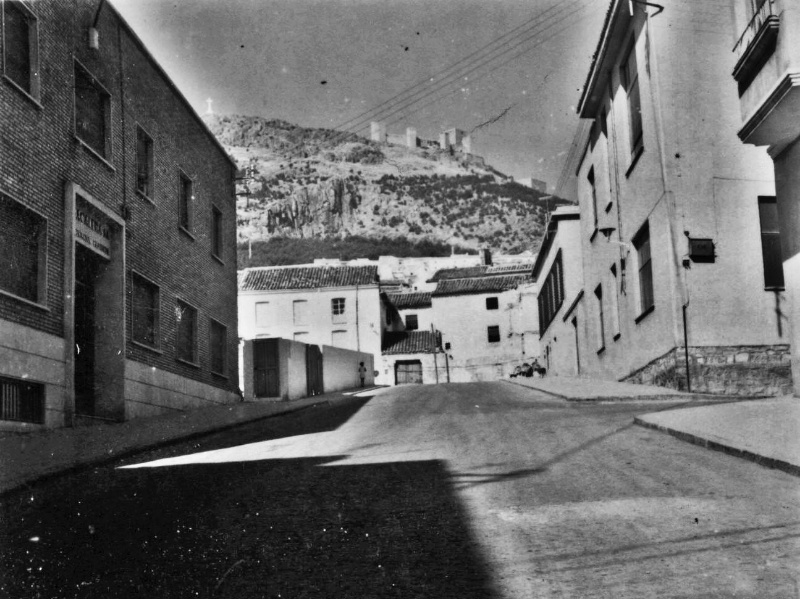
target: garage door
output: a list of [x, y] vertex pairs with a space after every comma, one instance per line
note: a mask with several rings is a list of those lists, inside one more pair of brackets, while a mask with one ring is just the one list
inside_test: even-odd
[[423, 382], [422, 375], [422, 368], [421, 361], [417, 360], [415, 361], [399, 361], [395, 363], [395, 382], [397, 385], [408, 384], [420, 384]]

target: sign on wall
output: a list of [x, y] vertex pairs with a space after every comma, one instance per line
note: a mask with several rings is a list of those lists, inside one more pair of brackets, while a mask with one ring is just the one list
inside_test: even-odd
[[106, 259], [110, 259], [111, 245], [110, 241], [111, 233], [107, 220], [96, 211], [81, 203], [77, 203], [76, 207], [75, 226], [75, 237], [77, 241]]

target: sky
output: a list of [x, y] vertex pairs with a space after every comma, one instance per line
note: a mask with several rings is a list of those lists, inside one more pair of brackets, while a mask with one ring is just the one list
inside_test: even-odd
[[200, 115], [207, 110], [206, 98], [211, 98], [214, 113], [257, 116], [288, 121], [306, 127], [340, 128], [368, 136], [370, 120], [383, 121], [390, 133], [401, 133], [414, 126], [421, 138], [438, 139], [439, 132], [453, 127], [473, 132], [473, 152], [483, 156], [497, 169], [518, 179], [530, 177], [546, 181], [552, 190], [560, 175], [578, 124], [575, 109], [599, 35], [608, 0], [332, 0], [111, 0]]

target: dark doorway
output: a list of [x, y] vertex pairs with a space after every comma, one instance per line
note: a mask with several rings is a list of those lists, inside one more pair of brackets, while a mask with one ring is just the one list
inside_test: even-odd
[[307, 392], [308, 396], [318, 395], [323, 393], [323, 369], [322, 354], [320, 348], [315, 345], [306, 345], [306, 363], [307, 385]]
[[254, 389], [256, 397], [280, 397], [279, 364], [279, 352], [278, 339], [254, 340], [253, 347], [254, 377]]
[[420, 384], [423, 382], [421, 361], [416, 360], [414, 361], [399, 361], [395, 363], [395, 385], [410, 384]]
[[95, 370], [96, 346], [95, 326], [96, 316], [96, 303], [95, 290], [101, 259], [91, 251], [78, 245], [75, 252], [74, 319], [75, 324], [74, 369], [75, 409], [77, 415], [94, 416], [95, 412], [96, 389]]

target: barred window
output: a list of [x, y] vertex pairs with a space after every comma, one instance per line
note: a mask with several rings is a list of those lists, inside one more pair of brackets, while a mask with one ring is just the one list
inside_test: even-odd
[[333, 323], [342, 323], [346, 322], [345, 307], [345, 298], [334, 298], [331, 300], [332, 318]]
[[178, 299], [176, 303], [177, 339], [176, 346], [178, 358], [191, 363], [197, 363], [197, 310], [188, 304]]
[[3, 57], [2, 66], [4, 75], [31, 96], [38, 99], [39, 94], [38, 31], [36, 16], [23, 3], [12, 0], [6, 0], [2, 4]]
[[80, 139], [101, 156], [107, 158], [110, 154], [109, 132], [110, 126], [110, 95], [94, 76], [90, 74], [82, 67], [75, 63], [75, 133]]
[[0, 420], [34, 423], [40, 424], [44, 423], [44, 402], [45, 398], [44, 385], [23, 380], [6, 377], [0, 377]]
[[216, 206], [212, 206], [211, 239], [211, 247], [213, 255], [221, 259], [223, 252], [223, 216], [221, 211]]
[[629, 134], [631, 154], [635, 154], [643, 148], [643, 136], [640, 93], [638, 77], [638, 70], [636, 58], [635, 39], [632, 40], [625, 60], [621, 67], [621, 76], [623, 85], [627, 93], [629, 125]]
[[538, 305], [540, 337], [544, 333], [562, 305], [564, 297], [562, 255], [559, 250], [537, 298]]
[[179, 226], [189, 232], [191, 223], [191, 205], [193, 198], [193, 185], [190, 178], [181, 172], [179, 175]]
[[213, 373], [222, 375], [226, 374], [227, 336], [227, 326], [212, 319], [210, 322], [210, 347], [211, 361], [210, 368]]
[[153, 142], [149, 135], [141, 128], [137, 126], [136, 155], [136, 189], [145, 196], [149, 198], [153, 198]]
[[758, 202], [761, 236], [763, 269], [764, 273], [764, 284], [766, 289], [782, 289], [784, 285], [784, 279], [779, 221], [775, 196], [759, 196]]
[[647, 221], [633, 239], [633, 244], [637, 254], [640, 298], [639, 299], [641, 314], [654, 307], [654, 296], [650, 241], [649, 224]]
[[137, 342], [156, 347], [158, 342], [159, 328], [159, 287], [153, 283], [134, 273], [132, 279], [132, 299], [131, 303], [132, 317], [132, 339]]
[[46, 239], [47, 223], [45, 218], [8, 196], [0, 194], [0, 290], [31, 302], [44, 303], [46, 296]]

